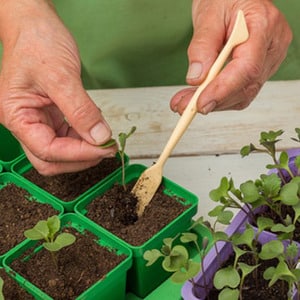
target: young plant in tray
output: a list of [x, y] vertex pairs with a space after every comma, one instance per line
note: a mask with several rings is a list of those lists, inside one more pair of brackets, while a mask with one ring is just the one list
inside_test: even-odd
[[[136, 128], [134, 125], [128, 133], [126, 133], [122, 132], [118, 134], [118, 152], [120, 156], [121, 160], [122, 170], [122, 183], [124, 190], [126, 190], [125, 179], [125, 150], [127, 139], [135, 132]], [[102, 145], [101, 144], [101, 148], [107, 148], [117, 144], [117, 142], [115, 139], [111, 139], [106, 143]]]
[[[255, 250], [250, 248], [254, 256], [260, 259], [260, 261], [274, 259], [278, 262], [271, 267], [267, 268], [264, 274], [264, 279], [268, 281], [270, 287], [278, 280], [286, 281], [288, 285], [288, 292], [287, 299], [291, 299], [294, 287], [299, 288], [300, 278], [300, 272], [297, 268], [297, 264], [299, 259], [298, 247], [295, 241], [295, 234], [300, 228], [298, 228], [300, 215], [300, 178], [299, 174], [300, 162], [300, 157], [295, 158], [293, 167], [291, 166], [289, 157], [286, 151], [281, 152], [277, 159], [277, 152], [276, 145], [284, 131], [280, 130], [276, 131], [262, 132], [260, 138], [259, 147], [252, 144], [247, 145], [241, 149], [241, 153], [242, 157], [249, 155], [252, 152], [259, 152], [268, 154], [271, 157], [272, 163], [266, 165], [266, 168], [273, 171], [268, 174], [264, 174], [254, 180], [247, 180], [240, 185], [239, 189], [234, 186], [233, 180], [225, 177], [221, 179], [220, 186], [216, 189], [211, 191], [210, 198], [219, 204], [212, 213], [211, 216], [217, 216], [220, 211], [224, 211], [228, 208], [238, 208], [244, 211], [247, 216], [247, 221], [257, 228], [259, 234], [266, 229], [276, 234], [276, 240], [271, 241], [261, 246], [261, 250]], [[236, 239], [231, 236], [230, 241], [233, 245], [235, 256], [235, 262], [240, 255], [236, 252]], [[292, 139], [298, 142], [300, 141], [300, 130], [296, 127], [297, 138]], [[232, 299], [242, 299], [241, 290], [237, 294], [239, 298], [232, 297]], [[218, 271], [217, 273], [214, 281], [218, 282]], [[219, 288], [224, 286], [217, 284]], [[237, 263], [234, 264], [236, 269]]]
[[64, 232], [59, 233], [61, 227], [61, 223], [59, 217], [55, 215], [50, 217], [46, 220], [42, 220], [37, 223], [34, 227], [25, 231], [24, 234], [28, 239], [35, 240], [43, 240], [43, 247], [50, 252], [55, 266], [57, 266], [57, 259], [55, 253], [63, 248], [68, 246], [74, 243], [76, 239], [74, 235], [70, 233]]
[[[217, 203], [208, 215], [216, 220], [210, 225], [201, 218], [196, 223], [208, 226], [213, 238], [213, 248], [216, 255], [216, 261], [221, 262], [221, 256], [218, 247], [218, 242], [222, 241], [230, 246], [232, 250], [233, 260], [220, 268], [213, 276], [212, 281], [213, 285], [219, 292], [218, 299], [223, 300], [229, 299], [233, 300], [246, 299], [245, 279], [249, 277], [254, 284], [254, 289], [258, 291], [258, 273], [262, 272], [267, 290], [276, 283], [282, 291], [285, 299], [294, 299], [294, 290], [300, 290], [299, 245], [295, 239], [300, 220], [300, 156], [294, 158], [292, 164], [288, 153], [284, 151], [278, 155], [276, 146], [283, 131], [276, 131], [262, 132], [258, 147], [252, 144], [246, 146], [241, 149], [242, 158], [253, 152], [260, 152], [268, 154], [271, 158], [271, 163], [266, 165], [268, 170], [272, 170], [267, 174], [263, 174], [253, 180], [248, 180], [236, 187], [232, 178], [222, 177], [219, 187], [210, 192], [210, 199]], [[182, 245], [173, 245], [174, 239], [164, 239], [164, 244], [161, 249], [155, 249], [145, 252], [144, 257], [148, 262], [147, 266], [152, 264], [162, 257], [162, 267], [166, 270], [173, 273], [171, 279], [176, 282], [181, 283], [186, 280], [191, 282], [193, 287], [191, 292], [194, 296], [203, 299], [197, 288], [204, 289], [207, 296], [209, 284], [206, 274], [208, 270], [204, 268], [208, 248], [204, 247], [199, 254], [201, 263], [196, 265], [194, 259], [189, 258], [186, 247]], [[234, 219], [233, 209], [241, 210], [246, 217], [241, 229], [230, 236], [225, 232], [217, 230], [218, 224], [229, 225]], [[197, 240], [193, 235], [181, 235], [181, 243]], [[202, 273], [202, 281], [195, 280], [195, 276], [200, 269]], [[300, 129], [296, 128], [297, 137], [292, 139], [300, 143]], [[264, 271], [260, 271], [260, 265], [271, 262], [271, 266], [267, 266]], [[246, 255], [251, 261], [245, 260]]]
[[[197, 275], [201, 268], [201, 264], [209, 248], [209, 240], [207, 237], [203, 237], [202, 242], [200, 248], [199, 241], [199, 236], [195, 233], [191, 231], [194, 227], [203, 222], [201, 218], [190, 227], [188, 231], [177, 235], [173, 238], [165, 238], [162, 245], [161, 249], [153, 249], [145, 251], [143, 258], [147, 261], [146, 266], [150, 266], [155, 263], [162, 257], [161, 265], [164, 270], [173, 274], [170, 277], [173, 282], [181, 284], [188, 280], [192, 281], [192, 284], [196, 284], [193, 279]], [[189, 251], [191, 243], [195, 250], [196, 249], [197, 254], [200, 260], [200, 263], [193, 260], [190, 256]], [[174, 246], [174, 243], [178, 238], [182, 244], [176, 243]]]

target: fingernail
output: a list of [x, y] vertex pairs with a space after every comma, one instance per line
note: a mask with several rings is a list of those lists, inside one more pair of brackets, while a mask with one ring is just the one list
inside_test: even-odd
[[207, 114], [214, 110], [215, 106], [216, 108], [217, 102], [215, 101], [211, 101], [202, 108], [201, 111], [202, 114]]
[[193, 62], [195, 63], [191, 63], [188, 70], [187, 75], [187, 79], [196, 79], [200, 77], [202, 72], [203, 66], [202, 68], [202, 64], [198, 62]]
[[91, 136], [94, 140], [96, 144], [101, 144], [108, 140], [109, 139], [111, 134], [110, 130], [106, 124], [102, 122], [100, 122], [94, 126], [90, 131], [90, 134]]

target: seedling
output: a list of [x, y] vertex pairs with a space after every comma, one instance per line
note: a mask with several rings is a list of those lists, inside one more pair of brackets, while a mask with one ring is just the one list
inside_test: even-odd
[[4, 299], [3, 288], [4, 282], [2, 278], [0, 276], [0, 300], [4, 300], [5, 298]]
[[125, 133], [123, 132], [119, 133], [118, 138], [118, 142], [114, 139], [109, 140], [109, 141], [99, 147], [103, 148], [107, 148], [112, 146], [118, 144], [118, 152], [120, 156], [122, 168], [122, 185], [124, 189], [125, 190], [126, 190], [125, 177], [125, 150], [127, 139], [136, 131], [136, 127], [134, 125], [129, 132], [130, 133]]
[[59, 232], [61, 228], [61, 223], [59, 217], [55, 215], [50, 217], [46, 220], [42, 220], [37, 223], [34, 227], [25, 231], [24, 234], [28, 239], [35, 240], [44, 240], [42, 245], [46, 250], [50, 251], [52, 258], [57, 267], [57, 261], [55, 253], [63, 248], [68, 246], [74, 243], [76, 239], [73, 234], [64, 232], [60, 233]]
[[[201, 268], [203, 260], [209, 248], [209, 238], [203, 237], [202, 242], [202, 246], [200, 249], [198, 238], [200, 237], [195, 233], [189, 231], [177, 235], [173, 238], [166, 238], [163, 240], [163, 244], [160, 250], [158, 249], [154, 249], [145, 251], [143, 258], [147, 261], [146, 266], [150, 266], [162, 258], [161, 265], [164, 270], [173, 274], [170, 277], [173, 282], [181, 284], [188, 280], [195, 286], [196, 284], [193, 278], [194, 278]], [[197, 251], [197, 253], [200, 259], [200, 263], [195, 261], [190, 258], [189, 250], [185, 245], [189, 244], [192, 243]], [[181, 244], [172, 245], [179, 237]], [[196, 222], [189, 228], [190, 230], [198, 224], [198, 222]]]

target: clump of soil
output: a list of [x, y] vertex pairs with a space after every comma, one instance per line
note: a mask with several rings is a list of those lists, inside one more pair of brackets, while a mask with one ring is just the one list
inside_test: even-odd
[[[65, 300], [74, 299], [95, 283], [105, 277], [106, 274], [127, 257], [124, 255], [118, 255], [113, 251], [101, 246], [95, 242], [95, 236], [88, 232], [82, 234], [71, 228], [64, 230], [70, 232], [76, 236], [75, 243], [56, 252], [57, 256], [57, 266], [52, 259], [51, 253], [43, 249], [33, 256], [28, 261], [24, 262], [21, 258], [12, 262], [11, 266], [13, 270], [17, 272], [46, 293], [54, 299], [59, 300]], [[23, 255], [25, 256], [32, 253], [32, 249]]]
[[2, 269], [0, 267], [0, 276], [3, 280], [4, 282], [3, 289], [4, 299], [13, 300], [34, 300], [34, 297], [30, 294], [24, 289], [13, 279]]
[[108, 158], [104, 159], [97, 165], [88, 169], [78, 172], [61, 174], [52, 176], [42, 176], [33, 168], [22, 175], [27, 179], [61, 200], [68, 202], [73, 200], [79, 196], [90, 188], [97, 183], [102, 180], [114, 171], [121, 166], [120, 160], [115, 157], [113, 158]]
[[134, 183], [132, 183], [127, 185], [126, 192], [122, 185], [116, 184], [109, 190], [102, 195], [95, 198], [91, 203], [87, 205], [87, 217], [116, 235], [130, 244], [136, 246], [140, 246], [186, 210], [190, 205], [183, 205], [184, 199], [178, 199], [177, 197], [168, 195], [164, 193], [164, 187], [161, 185], [155, 195], [146, 208], [142, 216], [138, 218], [136, 213], [137, 205], [137, 199], [131, 192]]
[[0, 248], [0, 255], [4, 254], [13, 247], [25, 239], [24, 234], [24, 230], [31, 228], [40, 220], [46, 219], [51, 216], [60, 213], [50, 205], [41, 203], [34, 201], [29, 201], [32, 197], [26, 190], [12, 183], [9, 183], [0, 190], [0, 235], [1, 239]]

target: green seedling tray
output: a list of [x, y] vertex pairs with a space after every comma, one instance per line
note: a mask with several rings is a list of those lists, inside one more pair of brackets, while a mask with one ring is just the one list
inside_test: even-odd
[[[88, 231], [94, 234], [98, 239], [96, 242], [100, 245], [106, 247], [111, 250], [115, 250], [118, 255], [123, 254], [127, 256], [120, 264], [108, 273], [105, 276], [76, 298], [78, 300], [91, 300], [100, 299], [121, 300], [126, 298], [126, 282], [127, 270], [132, 266], [132, 253], [129, 248], [115, 240], [113, 236], [101, 229], [97, 229], [87, 220], [73, 213], [68, 213], [61, 216], [61, 221], [62, 227], [71, 227], [80, 232]], [[14, 271], [9, 265], [27, 250], [31, 248], [35, 248], [34, 251], [37, 252], [41, 250], [43, 246], [36, 246], [39, 242], [27, 240], [28, 242], [5, 258], [3, 264], [7, 272], [11, 272], [16, 280], [23, 286], [38, 300], [52, 300], [52, 298], [37, 287], [28, 281], [22, 276]]]
[[[61, 204], [64, 208], [66, 213], [67, 212], [74, 212], [74, 207], [76, 203], [86, 195], [88, 194], [95, 189], [100, 185], [101, 185], [107, 180], [112, 177], [115, 173], [119, 171], [120, 168], [116, 169], [112, 173], [84, 192], [73, 200], [71, 201], [65, 201], [53, 195], [32, 182], [32, 184], [36, 186], [36, 188], [40, 189], [41, 190], [54, 200]], [[12, 173], [22, 176], [25, 180], [31, 182], [23, 176], [28, 171], [34, 167], [32, 165], [26, 156], [24, 155], [21, 159], [17, 160], [11, 167], [12, 171]], [[125, 165], [128, 165], [129, 161], [129, 157], [125, 155]], [[116, 155], [117, 159], [121, 159], [120, 158], [119, 154]]]
[[[140, 297], [144, 297], [161, 284], [170, 274], [163, 270], [158, 264], [154, 264], [150, 267], [146, 267], [146, 262], [143, 257], [144, 252], [147, 250], [156, 248], [160, 249], [163, 239], [167, 237], [173, 237], [179, 232], [184, 232], [191, 225], [192, 217], [197, 213], [198, 200], [197, 196], [188, 191], [182, 187], [164, 177], [163, 176], [162, 183], [165, 188], [165, 193], [185, 199], [184, 205], [191, 205], [188, 209], [170, 223], [142, 245], [138, 246], [133, 246], [116, 236], [114, 237], [117, 241], [122, 242], [132, 250], [133, 254], [133, 265], [129, 271], [127, 285], [128, 290]], [[85, 217], [87, 211], [86, 206], [96, 197], [103, 194], [108, 190], [116, 183], [122, 183], [122, 175], [120, 171], [116, 175], [111, 178], [101, 186], [79, 202], [75, 207], [75, 212]], [[141, 174], [146, 168], [146, 166], [138, 164], [134, 164], [126, 167], [126, 183], [128, 183], [138, 179]], [[101, 226], [92, 221], [96, 229], [97, 228], [101, 228]]]
[[11, 166], [24, 152], [20, 144], [17, 140], [4, 126], [0, 124], [0, 138], [1, 142], [0, 149], [0, 164], [2, 164], [3, 168], [6, 172], [11, 170]]
[[[3, 187], [10, 183], [14, 184], [19, 187], [24, 189], [29, 192], [29, 193], [32, 197], [27, 200], [30, 201], [36, 201], [40, 203], [43, 203], [51, 205], [54, 209], [58, 211], [58, 214], [62, 215], [64, 210], [63, 208], [60, 204], [53, 200], [38, 189], [35, 188], [35, 185], [31, 184], [20, 177], [8, 172], [4, 172], [0, 174], [0, 192]], [[24, 236], [24, 240], [13, 248], [7, 252], [2, 254], [0, 257], [0, 263], [2, 263], [3, 259], [13, 251], [17, 248], [22, 246], [26, 241], [25, 237]], [[0, 213], [4, 213], [6, 212], [2, 212]]]

